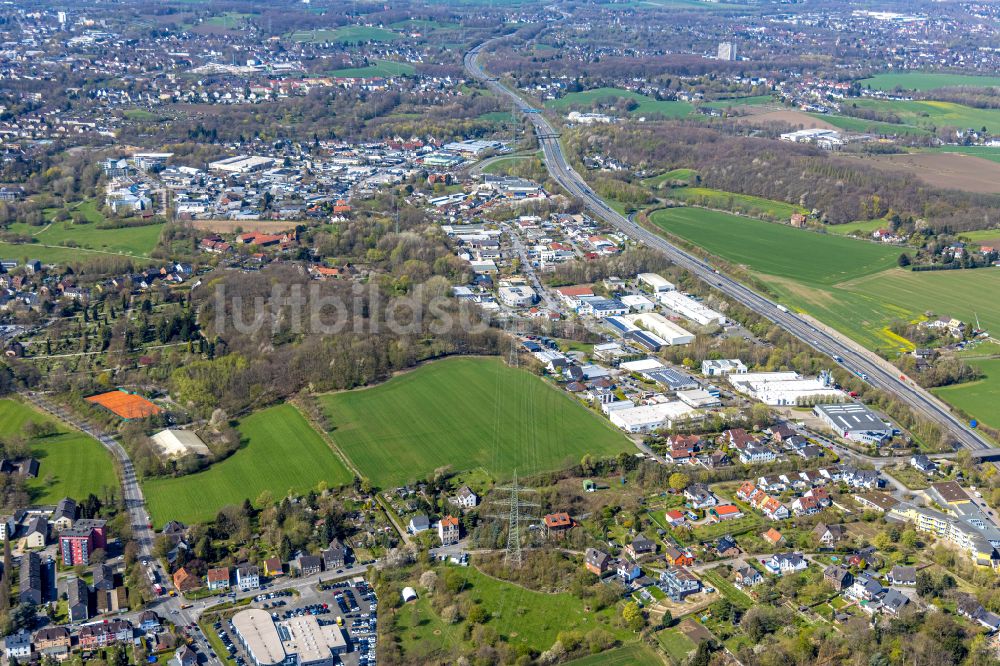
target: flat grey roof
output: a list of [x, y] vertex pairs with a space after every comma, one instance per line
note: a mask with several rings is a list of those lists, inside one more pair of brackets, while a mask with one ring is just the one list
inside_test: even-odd
[[838, 404], [825, 404], [817, 405], [813, 408], [824, 415], [835, 424], [838, 429], [845, 431], [853, 431], [886, 430], [887, 426], [881, 418], [863, 404], [852, 402]]

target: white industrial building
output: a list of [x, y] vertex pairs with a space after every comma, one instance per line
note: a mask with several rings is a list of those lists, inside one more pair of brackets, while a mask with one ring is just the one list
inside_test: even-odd
[[723, 376], [731, 374], [745, 374], [748, 370], [747, 366], [739, 359], [718, 359], [714, 360], [705, 360], [702, 362], [701, 371], [703, 375], [711, 377]]
[[236, 156], [209, 163], [209, 169], [215, 171], [222, 171], [232, 173], [247, 173], [262, 170], [272, 165], [275, 160], [267, 157], [253, 156]]
[[655, 303], [647, 297], [640, 294], [632, 294], [623, 296], [619, 299], [623, 304], [629, 307], [632, 311], [639, 312], [648, 312], [653, 311], [655, 307]]
[[819, 378], [804, 378], [796, 372], [762, 372], [729, 375], [729, 381], [736, 391], [772, 406], [795, 405], [813, 405], [823, 403], [843, 402], [847, 397], [843, 391], [834, 388]]
[[612, 409], [608, 411], [609, 420], [616, 426], [629, 433], [645, 433], [661, 428], [672, 428], [675, 424], [703, 418], [702, 413], [679, 401], [673, 401], [654, 404], [628, 407], [623, 409]]
[[696, 336], [658, 313], [625, 314], [622, 318], [641, 328], [650, 331], [670, 345], [677, 345], [690, 344]]
[[510, 307], [522, 308], [529, 307], [535, 303], [537, 294], [532, 287], [525, 285], [506, 285], [500, 287], [498, 291], [498, 295], [501, 302]]
[[816, 405], [813, 409], [814, 414], [840, 435], [849, 440], [872, 444], [879, 444], [892, 437], [893, 428], [864, 405], [855, 401], [841, 404], [828, 404]]
[[210, 456], [211, 452], [208, 447], [195, 432], [189, 430], [171, 429], [165, 429], [152, 436], [152, 440], [161, 456], [165, 458], [178, 458], [190, 455]]
[[675, 291], [657, 293], [659, 301], [663, 306], [696, 323], [703, 326], [714, 324], [724, 324], [727, 319], [724, 315], [687, 296]]
[[718, 395], [714, 395], [703, 389], [695, 389], [691, 390], [676, 391], [676, 397], [682, 402], [693, 408], [708, 408], [721, 406], [721, 400]]
[[347, 643], [342, 629], [333, 623], [321, 626], [315, 616], [307, 615], [292, 618], [276, 623], [266, 611], [258, 609], [249, 609], [236, 613], [232, 619], [233, 630], [255, 666], [287, 665], [292, 666], [332, 666], [339, 661], [336, 656], [347, 652]]
[[641, 283], [645, 284], [651, 288], [653, 292], [658, 294], [673, 291], [676, 289], [675, 285], [656, 273], [641, 273], [637, 275], [637, 280]]

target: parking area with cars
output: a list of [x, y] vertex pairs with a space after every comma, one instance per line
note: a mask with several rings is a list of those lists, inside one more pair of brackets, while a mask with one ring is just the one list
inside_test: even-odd
[[[373, 589], [361, 578], [330, 584], [306, 586], [294, 592], [288, 589], [269, 593], [260, 594], [253, 598], [250, 607], [262, 609], [270, 614], [275, 623], [307, 615], [315, 616], [320, 626], [336, 624], [342, 628], [348, 643], [348, 652], [339, 656], [340, 662], [346, 666], [376, 666], [377, 600]], [[210, 629], [221, 642], [225, 652], [217, 655], [228, 663], [243, 666], [252, 663], [235, 633], [230, 616], [216, 618]]]

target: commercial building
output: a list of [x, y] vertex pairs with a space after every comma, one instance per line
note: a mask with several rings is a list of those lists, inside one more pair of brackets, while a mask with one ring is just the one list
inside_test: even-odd
[[863, 404], [854, 402], [839, 404], [826, 404], [816, 405], [813, 409], [814, 414], [836, 432], [845, 438], [854, 441], [872, 444], [878, 444], [892, 437], [893, 429]]
[[509, 286], [501, 286], [498, 291], [498, 295], [501, 302], [510, 307], [519, 307], [517, 308], [529, 307], [535, 303], [537, 299], [536, 291], [531, 287], [526, 285], [513, 285]]
[[293, 666], [332, 666], [336, 663], [335, 656], [346, 653], [348, 648], [347, 642], [342, 629], [333, 623], [321, 626], [315, 616], [309, 615], [293, 617], [276, 624], [267, 612], [259, 609], [248, 609], [235, 614], [232, 619], [233, 630], [254, 666], [288, 665]]
[[689, 320], [703, 326], [725, 323], [726, 317], [722, 314], [685, 295], [675, 291], [657, 293], [658, 299], [662, 305]]
[[719, 359], [717, 360], [703, 360], [701, 368], [702, 374], [710, 377], [723, 376], [731, 374], [745, 374], [748, 370], [746, 365], [739, 359]]
[[208, 164], [209, 169], [213, 171], [220, 171], [230, 173], [248, 173], [262, 170], [270, 166], [275, 162], [272, 158], [253, 156], [236, 156], [212, 162]]
[[795, 372], [763, 372], [729, 375], [729, 381], [735, 390], [769, 405], [813, 405], [823, 403], [843, 402], [847, 398], [844, 392], [829, 385], [821, 378], [804, 378]]
[[636, 406], [613, 410], [608, 412], [609, 420], [615, 425], [628, 433], [645, 433], [661, 428], [672, 428], [675, 424], [703, 418], [702, 413], [679, 401], [675, 401], [646, 405]]
[[637, 275], [637, 281], [650, 287], [654, 293], [658, 294], [673, 291], [676, 289], [675, 285], [656, 273], [641, 273]]
[[237, 613], [233, 616], [231, 622], [234, 633], [244, 648], [251, 662], [256, 666], [272, 666], [284, 663], [286, 657], [281, 638], [271, 617], [266, 611], [257, 609], [248, 609]]
[[671, 346], [691, 343], [695, 339], [694, 335], [658, 313], [644, 313], [626, 314], [621, 318], [640, 328], [651, 332]]

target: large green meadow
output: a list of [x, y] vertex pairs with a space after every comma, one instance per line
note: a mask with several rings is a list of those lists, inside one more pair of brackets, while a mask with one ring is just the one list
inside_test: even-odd
[[293, 41], [299, 42], [320, 43], [328, 42], [346, 44], [356, 44], [370, 42], [382, 43], [395, 41], [403, 37], [400, 33], [378, 27], [362, 26], [346, 26], [341, 28], [331, 29], [299, 30], [288, 36]]
[[970, 364], [983, 372], [986, 377], [977, 381], [934, 389], [934, 393], [942, 399], [967, 413], [975, 416], [984, 423], [995, 428], [1000, 428], [1000, 357], [980, 360], [968, 360]]
[[972, 127], [976, 128], [985, 127], [992, 133], [1000, 133], [1000, 109], [981, 109], [950, 102], [931, 100], [890, 100], [860, 99], [852, 103], [859, 107], [894, 114], [899, 118], [902, 124], [924, 129], [930, 129], [948, 126], [958, 128]]
[[663, 116], [667, 118], [680, 118], [690, 115], [694, 108], [690, 103], [679, 101], [657, 100], [635, 92], [618, 88], [600, 88], [586, 91], [570, 93], [558, 99], [545, 102], [545, 107], [557, 110], [567, 110], [573, 107], [579, 107], [592, 108], [599, 103], [612, 102], [622, 98], [635, 101], [638, 106], [629, 113], [634, 116]]
[[874, 89], [886, 91], [892, 91], [897, 89], [921, 91], [930, 91], [950, 87], [991, 87], [1000, 86], [1000, 77], [992, 76], [982, 76], [937, 72], [932, 72], [910, 71], [912, 72], [885, 72], [860, 81], [861, 85]]
[[226, 459], [200, 472], [176, 478], [155, 478], [142, 483], [152, 521], [158, 526], [172, 519], [193, 523], [212, 519], [223, 506], [242, 503], [246, 498], [253, 502], [266, 489], [277, 500], [291, 492], [300, 493], [316, 488], [321, 481], [332, 487], [349, 483], [353, 477], [344, 464], [319, 434], [293, 405], [283, 404], [256, 412], [240, 421], [238, 429], [247, 442], [244, 447]]
[[39, 462], [39, 473], [38, 478], [28, 480], [26, 485], [34, 504], [54, 504], [64, 497], [83, 499], [91, 492], [101, 497], [105, 488], [118, 488], [119, 484], [113, 460], [107, 450], [96, 440], [78, 431], [69, 430], [49, 417], [14, 399], [1, 399], [0, 404], [0, 438], [7, 439], [21, 435], [23, 427], [29, 422], [55, 424], [57, 429], [55, 434], [44, 437], [35, 437], [28, 441], [32, 454]]
[[510, 368], [497, 358], [454, 358], [430, 363], [375, 387], [320, 396], [320, 402], [333, 425], [332, 438], [348, 458], [378, 487], [391, 487], [426, 477], [438, 467], [449, 466], [455, 471], [483, 468], [495, 478], [507, 478], [516, 470], [522, 475], [555, 469], [578, 462], [584, 454], [611, 455], [631, 449], [628, 440], [603, 419], [527, 371]]
[[959, 271], [911, 272], [894, 267], [901, 249], [831, 234], [823, 234], [796, 229], [783, 225], [697, 208], [658, 210], [651, 219], [663, 230], [684, 239], [733, 264], [745, 266], [778, 295], [781, 302], [812, 315], [870, 348], [895, 351], [911, 348], [887, 329], [894, 319], [920, 320], [927, 311], [974, 322], [977, 314], [982, 325], [991, 330], [1000, 330], [1000, 271], [992, 269]]
[[345, 78], [366, 78], [379, 77], [388, 78], [396, 76], [412, 76], [416, 71], [413, 65], [408, 63], [382, 60], [377, 60], [367, 66], [335, 70], [330, 72], [330, 76]]

